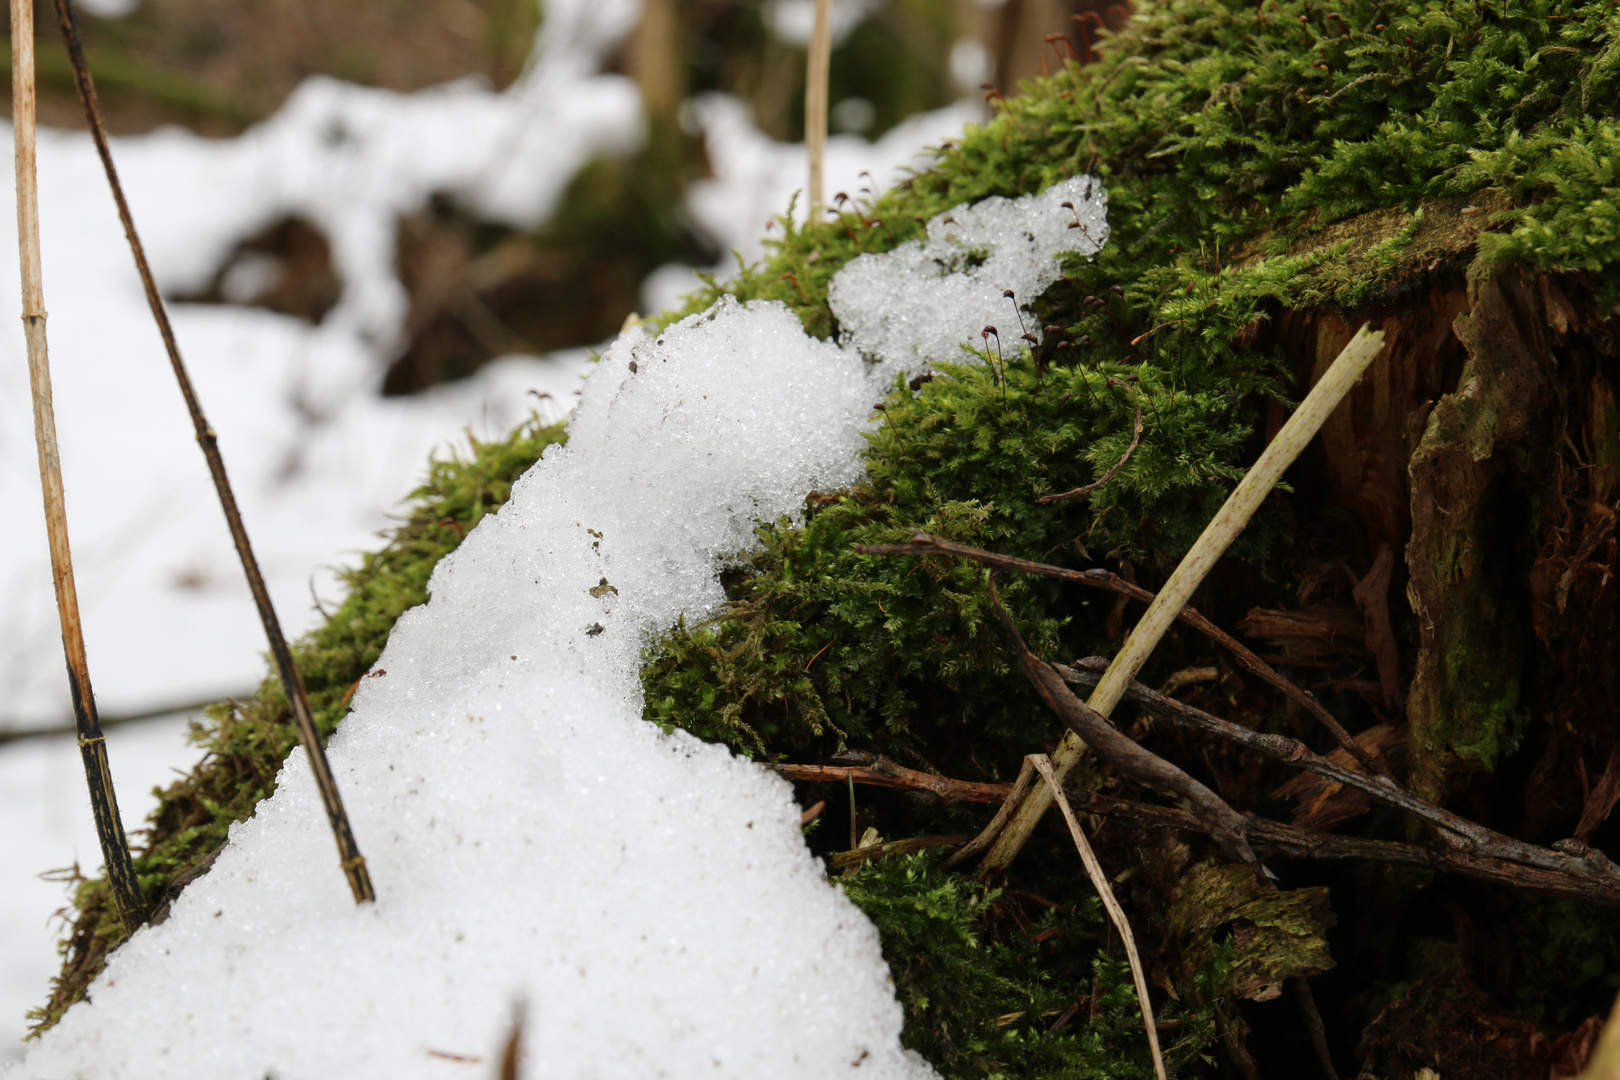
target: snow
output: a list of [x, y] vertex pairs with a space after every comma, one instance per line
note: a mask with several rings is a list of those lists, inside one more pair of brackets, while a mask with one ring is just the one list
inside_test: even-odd
[[182, 895], [167, 923], [139, 931], [91, 988], [92, 1005], [73, 1008], [27, 1058], [22, 1075], [253, 1077], [441, 1075], [456, 1069], [426, 1051], [493, 1054], [513, 999], [531, 1001], [528, 1076], [832, 1076], [859, 1066], [862, 1076], [930, 1076], [897, 1045], [901, 1019], [874, 929], [824, 877], [802, 842], [790, 785], [729, 751], [641, 722], [639, 670], [643, 634], [720, 602], [715, 564], [748, 544], [752, 523], [796, 511], [807, 491], [857, 479], [870, 392], [859, 357], [808, 336], [783, 306], [728, 302], [650, 339], [633, 330], [618, 341], [590, 377], [566, 447], [554, 447], [432, 577], [432, 601], [404, 616], [329, 752], [379, 893], [375, 906], [355, 907], [338, 872], [322, 812], [301, 753], [288, 760], [276, 795], [239, 827], [212, 871]]
[[[917, 1073], [895, 1048], [899, 1021], [870, 926], [822, 880], [803, 849], [787, 787], [742, 761], [641, 724], [636, 666], [641, 633], [716, 604], [714, 557], [747, 545], [752, 522], [794, 509], [807, 489], [847, 481], [874, 393], [852, 348], [810, 342], [781, 311], [735, 309], [654, 342], [622, 340], [599, 367], [583, 351], [499, 360], [471, 379], [408, 399], [380, 399], [381, 362], [397, 342], [406, 303], [393, 269], [393, 222], [442, 190], [482, 215], [524, 225], [540, 222], [588, 157], [632, 151], [642, 136], [634, 85], [598, 69], [639, 17], [639, 0], [552, 0], [528, 72], [500, 94], [471, 80], [407, 96], [311, 79], [275, 117], [234, 140], [206, 140], [176, 129], [115, 141], [114, 151], [162, 287], [175, 293], [199, 286], [237, 240], [290, 213], [311, 219], [330, 236], [344, 297], [318, 328], [260, 310], [172, 305], [177, 334], [227, 461], [284, 627], [300, 634], [337, 595], [332, 568], [368, 547], [436, 449], [503, 434], [535, 408], [559, 418], [594, 371], [571, 443], [518, 487], [533, 494], [483, 527], [435, 582], [435, 603], [407, 618], [378, 679], [368, 681], [332, 752], [383, 898], [375, 909], [352, 909], [300, 756], [289, 762], [281, 793], [237, 833], [215, 871], [187, 892], [169, 923], [138, 935], [100, 986], [38, 1050], [23, 1075], [205, 1075], [316, 1050], [310, 1075], [466, 1070], [426, 1049], [490, 1055], [518, 995], [528, 991], [533, 1075], [554, 1075], [625, 1039], [625, 1016], [637, 1017], [623, 1072], [669, 1061], [734, 1074], [823, 1075], [861, 1058], [863, 1072]], [[246, 693], [264, 674], [262, 635], [88, 141], [82, 134], [40, 133], [44, 259], [59, 433], [91, 669], [104, 715]], [[71, 739], [28, 739], [0, 746], [5, 882], [0, 887], [0, 1010], [15, 1034], [57, 965], [48, 915], [66, 899], [38, 871], [99, 861]], [[58, 723], [68, 718], [20, 339], [5, 335], [0, 355], [0, 621], [0, 732]], [[690, 218], [745, 258], [759, 258], [765, 225], [803, 184], [804, 150], [764, 138], [739, 102], [712, 95], [689, 104], [715, 172], [689, 192]], [[874, 143], [844, 135], [829, 140], [828, 193], [880, 188], [983, 111], [967, 102], [910, 120]], [[126, 824], [137, 828], [152, 800], [143, 793], [194, 757], [173, 720], [111, 729], [108, 742]], [[666, 267], [647, 288], [657, 311], [697, 284], [692, 268]], [[703, 363], [663, 377], [682, 334]], [[585, 566], [619, 590], [593, 599], [573, 580]], [[0, 305], [16, 304], [15, 264], [0, 258]], [[0, 249], [14, 245], [10, 215], [0, 215]], [[365, 1068], [332, 1057], [351, 1041]], [[161, 998], [165, 1023], [135, 1018]], [[574, 529], [567, 505], [597, 509]]]
[[925, 240], [911, 240], [888, 253], [859, 255], [833, 276], [828, 300], [845, 340], [873, 359], [881, 359], [888, 379], [901, 372], [922, 370], [931, 362], [962, 361], [964, 344], [982, 345], [984, 329], [994, 325], [1004, 351], [1015, 354], [1026, 331], [1038, 340], [1043, 329], [1027, 307], [1058, 279], [1063, 255], [1094, 255], [1107, 240], [1106, 193], [1094, 177], [1077, 176], [1016, 200], [991, 196], [971, 206], [959, 206], [928, 221]]

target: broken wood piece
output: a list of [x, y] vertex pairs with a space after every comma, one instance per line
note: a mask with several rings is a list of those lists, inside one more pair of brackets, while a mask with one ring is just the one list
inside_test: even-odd
[[[1367, 793], [1311, 773], [1302, 773], [1279, 785], [1272, 793], [1272, 798], [1289, 799], [1296, 801], [1293, 825], [1322, 832], [1371, 809], [1372, 799]], [[1387, 762], [1405, 748], [1407, 731], [1388, 724], [1380, 724], [1358, 733], [1355, 739], [1370, 752]], [[1336, 749], [1327, 755], [1327, 760], [1354, 771], [1360, 766], [1341, 749]]]
[[1346, 654], [1363, 656], [1369, 655], [1365, 644], [1366, 628], [1362, 613], [1358, 609], [1320, 606], [1292, 610], [1253, 608], [1234, 626], [1246, 636], [1274, 642], [1287, 650], [1289, 657], [1314, 658]]
[[1401, 688], [1398, 650], [1389, 616], [1388, 595], [1395, 564], [1394, 550], [1386, 544], [1381, 546], [1368, 572], [1352, 590], [1353, 599], [1364, 616], [1364, 645], [1374, 656], [1378, 669], [1380, 686], [1385, 706], [1398, 712], [1404, 712], [1404, 695]]

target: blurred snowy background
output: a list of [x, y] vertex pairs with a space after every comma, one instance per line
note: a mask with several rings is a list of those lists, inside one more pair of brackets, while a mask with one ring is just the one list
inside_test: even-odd
[[[725, 273], [760, 256], [766, 224], [803, 184], [803, 71], [812, 0], [545, 0], [435, 0], [246, 6], [215, 0], [100, 0], [87, 4], [86, 31], [126, 189], [287, 631], [301, 634], [341, 595], [333, 574], [371, 545], [434, 453], [504, 433], [534, 410], [555, 418], [568, 411], [591, 355], [631, 313], [663, 310], [695, 286], [699, 269]], [[40, 178], [44, 266], [55, 396], [78, 584], [99, 706], [111, 724], [108, 743], [127, 829], [139, 829], [154, 787], [193, 762], [185, 725], [200, 703], [250, 691], [264, 674], [261, 632], [79, 112], [49, 11], [42, 9]], [[40, 1002], [53, 972], [65, 886], [41, 872], [100, 864], [75, 745], [71, 720], [45, 543], [21, 333], [0, 334], [0, 811], [0, 1063], [20, 1056], [25, 1010]], [[1012, 86], [1046, 68], [1050, 34], [1072, 33], [1073, 0], [835, 0], [828, 194], [885, 186], [983, 112], [981, 83]], [[0, 257], [0, 326], [18, 326], [16, 261]], [[15, 251], [14, 217], [0, 213], [0, 249]]]

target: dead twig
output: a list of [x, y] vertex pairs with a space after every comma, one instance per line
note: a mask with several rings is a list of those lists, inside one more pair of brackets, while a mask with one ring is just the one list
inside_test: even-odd
[[[1131, 583], [1108, 571], [1100, 569], [1078, 571], [1003, 555], [953, 543], [924, 533], [914, 535], [909, 544], [856, 546], [858, 553], [881, 556], [904, 554], [934, 554], [968, 559], [997, 570], [1025, 572], [1105, 590], [1150, 603], [1156, 599], [1156, 594]], [[1387, 768], [1367, 752], [1320, 703], [1313, 695], [1283, 677], [1245, 646], [1211, 622], [1190, 605], [1183, 605], [1177, 616], [1180, 621], [1204, 634], [1228, 650], [1242, 668], [1278, 690], [1305, 709], [1328, 730], [1343, 749], [1372, 772], [1388, 776]]]
[[1064, 817], [1085, 869], [1125, 947], [1158, 1080], [1168, 1080], [1157, 1036], [1153, 1013], [1142, 965], [1129, 922], [1113, 893], [1111, 887], [1072, 810], [1047, 755], [1030, 755], [1031, 761], [1044, 780]]
[[[340, 864], [357, 903], [376, 899], [365, 863], [356, 842], [309, 707], [308, 701], [251, 545], [218, 446], [217, 437], [204, 414], [180, 354], [179, 348], [137, 231], [112, 158], [92, 76], [88, 68], [71, 0], [54, 0], [58, 23], [73, 70], [81, 102], [151, 309], [207, 464], [276, 664], [312, 774], [318, 787], [340, 855]], [[18, 1], [12, 0], [15, 21]]]
[[[1597, 889], [1568, 875], [1523, 865], [1490, 852], [1472, 853], [1461, 847], [1437, 847], [1319, 832], [1247, 814], [1244, 834], [1252, 848], [1287, 858], [1313, 860], [1359, 860], [1418, 866], [1535, 892], [1620, 906], [1620, 891]], [[954, 780], [896, 766], [896, 774], [881, 773], [867, 766], [790, 766], [808, 771], [803, 777], [784, 772], [790, 779], [831, 780], [893, 788], [937, 791], [942, 783], [975, 796], [961, 801], [1002, 803], [997, 815], [1004, 820], [1036, 773], [1027, 758], [1017, 781], [1009, 785]], [[1067, 787], [1067, 799], [1083, 811], [1123, 821], [1137, 827], [1210, 834], [1210, 826], [1189, 811]], [[1223, 721], [1133, 683], [1127, 699], [1166, 718], [1215, 735], [1254, 733]], [[941, 864], [946, 870], [966, 862], [986, 849], [998, 830], [992, 826], [951, 853]], [[1052, 668], [1067, 681], [1095, 682], [1100, 672], [1054, 664]], [[1343, 775], [1342, 768], [1323, 758], [1330, 767], [1324, 774], [1336, 780]], [[1290, 760], [1286, 762], [1312, 772], [1311, 762]], [[1254, 747], [1281, 761], [1285, 759], [1259, 745]], [[828, 770], [827, 776], [807, 770]]]
[[989, 847], [1027, 791], [1033, 780], [1035, 768], [1027, 756], [1017, 778], [1004, 798], [999, 809], [988, 826], [975, 837], [949, 856], [942, 864], [945, 869], [949, 869], [978, 856]]
[[860, 784], [932, 793], [947, 806], [962, 802], [1001, 803], [1010, 785], [979, 783], [957, 780], [903, 767], [883, 756], [862, 755], [869, 759], [868, 763], [850, 766], [838, 765], [814, 765], [779, 763], [773, 766], [774, 770], [789, 780], [804, 782], [842, 782], [847, 780]]
[[993, 609], [1007, 630], [1018, 653], [1019, 666], [1045, 704], [1103, 760], [1123, 776], [1186, 805], [1231, 860], [1259, 869], [1259, 860], [1246, 841], [1247, 821], [1214, 792], [1173, 764], [1139, 745], [1070, 691], [1058, 671], [1030, 652], [1000, 601], [991, 575], [987, 584]]
[[119, 915], [126, 930], [133, 932], [145, 918], [145, 905], [119, 814], [103, 732], [97, 716], [78, 605], [70, 549], [50, 381], [40, 251], [35, 143], [37, 102], [35, 76], [33, 6], [28, 0], [11, 0], [11, 24], [15, 162], [22, 311], [49, 551], [77, 734], [98, 838]]
[[[1346, 857], [1417, 863], [1549, 894], [1620, 906], [1620, 869], [1601, 852], [1569, 839], [1548, 849], [1509, 837], [1418, 798], [1397, 782], [1341, 766], [1287, 736], [1253, 731], [1131, 682], [1124, 698], [1176, 723], [1208, 733], [1359, 791], [1432, 827], [1441, 848], [1422, 848], [1379, 841], [1360, 841], [1328, 844], [1326, 835], [1248, 818], [1244, 836], [1281, 845], [1285, 853], [1316, 857]], [[1091, 658], [1071, 668], [1049, 666], [1061, 679], [1085, 686], [1101, 680], [1102, 658]]]
[[1133, 438], [1123, 455], [1098, 479], [1087, 485], [1066, 492], [1045, 496], [1036, 500], [1037, 504], [1041, 505], [1078, 498], [1096, 491], [1109, 482], [1128, 461], [1139, 444], [1143, 430], [1142, 414], [1140, 404], [1135, 413]]

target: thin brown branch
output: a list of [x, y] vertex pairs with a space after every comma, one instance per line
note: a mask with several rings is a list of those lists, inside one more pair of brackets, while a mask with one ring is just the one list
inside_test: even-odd
[[[308, 700], [253, 551], [218, 446], [217, 436], [207, 421], [184, 364], [166, 309], [150, 268], [112, 158], [92, 76], [89, 71], [71, 0], [54, 0], [58, 23], [73, 70], [83, 109], [104, 170], [151, 309], [212, 478], [293, 714], [298, 735], [320, 793], [339, 852], [341, 866], [357, 903], [376, 899], [364, 860], [356, 842], [309, 707]], [[13, 0], [14, 21], [20, 0]]]
[[774, 770], [789, 780], [804, 782], [842, 782], [850, 779], [859, 784], [925, 792], [935, 795], [946, 805], [967, 802], [1000, 804], [1011, 785], [962, 781], [902, 767], [884, 756], [869, 756], [869, 764], [849, 766], [793, 764], [779, 763], [773, 766]]
[[[1550, 895], [1620, 906], [1620, 893], [1603, 894], [1563, 874], [1534, 869], [1491, 855], [1476, 855], [1457, 848], [1444, 848], [1318, 832], [1252, 815], [1246, 815], [1245, 835], [1251, 846], [1269, 855], [1308, 860], [1358, 860], [1417, 866]], [[1068, 801], [1085, 812], [1125, 822], [1136, 827], [1210, 834], [1210, 828], [1198, 817], [1185, 810], [1065, 786]], [[837, 769], [839, 775], [824, 778], [892, 788], [909, 788], [922, 777], [927, 781], [915, 790], [932, 790], [942, 778], [908, 769], [898, 777], [874, 772], [868, 767], [796, 766], [792, 769]], [[986, 784], [949, 780], [950, 785], [983, 794], [985, 798], [962, 801], [1001, 802], [997, 815], [1004, 820], [1035, 774], [1027, 759], [1018, 781], [1013, 784]], [[994, 822], [971, 841], [950, 854], [942, 865], [946, 869], [965, 863], [984, 850], [1000, 829]], [[1155, 704], [1139, 695], [1140, 684], [1135, 684], [1126, 698], [1151, 709]], [[900, 851], [886, 848], [878, 856], [947, 845], [943, 841]], [[822, 775], [794, 776], [784, 772], [791, 779], [822, 780]], [[1053, 665], [1066, 678], [1074, 671]], [[1176, 722], [1178, 717], [1165, 713], [1166, 718]]]
[[[968, 559], [998, 570], [1029, 573], [1109, 591], [1148, 603], [1155, 599], [1155, 594], [1102, 569], [1078, 571], [989, 552], [944, 540], [925, 533], [917, 533], [907, 545], [857, 545], [858, 553], [879, 556], [906, 554], [934, 554]], [[1277, 689], [1306, 710], [1331, 733], [1340, 746], [1372, 773], [1389, 776], [1387, 768], [1356, 741], [1313, 695], [1283, 677], [1250, 650], [1206, 618], [1190, 605], [1184, 605], [1177, 618], [1212, 639], [1230, 652], [1240, 667]]]
[[1033, 782], [1035, 773], [1032, 763], [1026, 755], [1019, 774], [992, 820], [979, 834], [948, 857], [943, 863], [944, 869], [950, 869], [971, 859], [976, 858], [988, 849], [1026, 793]]
[[[1509, 837], [1422, 800], [1385, 776], [1373, 776], [1339, 765], [1287, 736], [1256, 732], [1202, 711], [1134, 682], [1126, 690], [1126, 698], [1174, 722], [1209, 733], [1364, 793], [1433, 827], [1442, 850], [1415, 849], [1426, 853], [1415, 860], [1424, 864], [1545, 892], [1620, 906], [1620, 870], [1601, 852], [1574, 841], [1564, 841], [1553, 848], [1545, 848]], [[1063, 679], [1085, 686], [1101, 678], [1096, 666], [1107, 662], [1095, 657], [1071, 668], [1051, 667]], [[1267, 823], [1265, 837], [1288, 836], [1296, 844], [1300, 835], [1318, 836], [1300, 829], [1287, 834], [1276, 831], [1288, 827]], [[1368, 856], [1351, 853], [1341, 857], [1373, 857], [1372, 852], [1392, 853], [1392, 848], [1367, 848]]]
[[1260, 862], [1244, 838], [1248, 823], [1217, 794], [1173, 764], [1137, 744], [1070, 691], [1058, 672], [1030, 652], [1001, 604], [991, 575], [987, 584], [993, 608], [1005, 626], [1017, 649], [1020, 667], [1046, 705], [1109, 765], [1122, 775], [1161, 794], [1185, 803], [1228, 857], [1235, 862], [1257, 867]]
[[97, 833], [117, 909], [126, 930], [133, 931], [145, 918], [145, 905], [119, 814], [103, 732], [96, 711], [74, 579], [50, 381], [40, 250], [36, 161], [36, 98], [33, 8], [31, 0], [11, 0], [14, 138], [22, 311], [48, 544], [77, 735]]
[[1036, 500], [1037, 504], [1043, 505], [1082, 497], [1099, 489], [1110, 481], [1128, 461], [1139, 444], [1143, 430], [1142, 408], [1138, 404], [1135, 415], [1133, 437], [1122, 457], [1098, 479], [1087, 485], [1062, 493], [1045, 496]]

